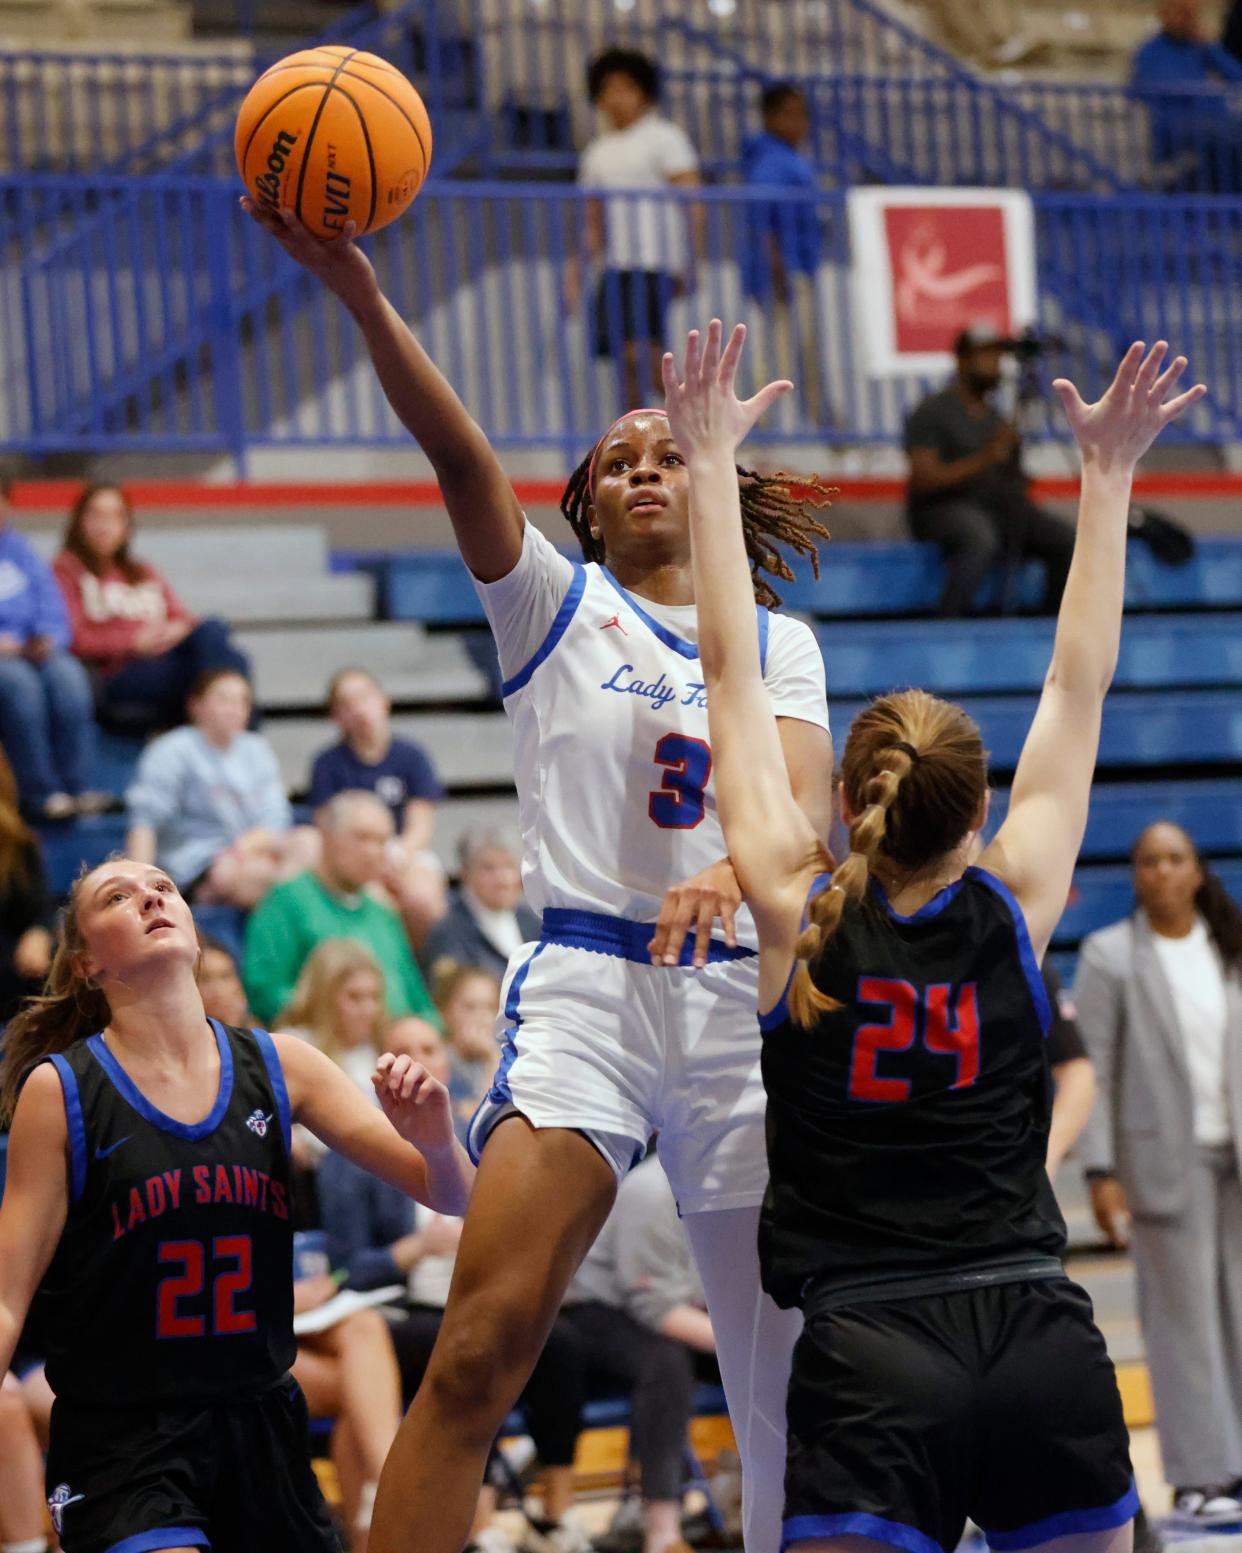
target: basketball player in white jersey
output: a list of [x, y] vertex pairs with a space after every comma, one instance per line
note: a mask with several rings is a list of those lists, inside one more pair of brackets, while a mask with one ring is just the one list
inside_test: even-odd
[[[458, 542], [497, 638], [507, 710], [514, 723], [526, 890], [544, 920], [543, 938], [514, 955], [503, 990], [502, 1057], [495, 1083], [471, 1125], [470, 1144], [480, 1163], [440, 1337], [425, 1380], [398, 1437], [382, 1479], [371, 1535], [385, 1553], [458, 1553], [466, 1538], [489, 1447], [539, 1353], [568, 1281], [607, 1215], [617, 1184], [655, 1132], [703, 1280], [743, 1465], [747, 1549], [778, 1553], [784, 1459], [784, 1394], [798, 1318], [779, 1311], [759, 1289], [756, 1223], [766, 1181], [753, 925], [741, 910], [716, 813], [690, 569], [687, 474], [662, 410], [634, 411], [611, 426], [571, 480], [563, 507], [592, 561], [569, 562], [524, 517], [498, 459], [452, 389], [380, 291], [370, 263], [348, 238], [323, 246], [285, 213], [275, 219], [242, 202], [296, 260], [325, 280], [358, 322], [388, 400], [433, 463]], [[757, 633], [795, 793], [821, 837], [829, 824], [831, 755], [821, 655], [808, 627], [759, 608], [736, 626]], [[741, 493], [755, 567], [789, 576], [773, 541], [811, 552], [819, 527], [780, 481], [745, 474]]]

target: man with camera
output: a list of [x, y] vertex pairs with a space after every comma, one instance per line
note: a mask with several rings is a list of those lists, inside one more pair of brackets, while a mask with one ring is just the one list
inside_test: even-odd
[[1070, 524], [1036, 506], [1030, 499], [1021, 466], [1021, 437], [1015, 425], [1002, 417], [989, 400], [1001, 381], [1003, 355], [1026, 343], [1004, 340], [991, 330], [977, 326], [960, 333], [954, 344], [956, 375], [947, 387], [918, 404], [907, 421], [904, 444], [909, 460], [908, 515], [914, 537], [939, 543], [945, 556], [946, 580], [937, 611], [944, 617], [968, 614], [984, 577], [995, 564], [1033, 557], [1042, 561], [1047, 576], [1041, 611], [1055, 613], [1066, 581], [1075, 535]]

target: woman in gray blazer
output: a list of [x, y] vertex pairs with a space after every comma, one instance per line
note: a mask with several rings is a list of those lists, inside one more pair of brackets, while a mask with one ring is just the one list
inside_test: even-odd
[[1242, 1520], [1242, 914], [1179, 826], [1159, 821], [1140, 834], [1132, 855], [1138, 908], [1131, 917], [1090, 935], [1083, 943], [1075, 991], [1080, 1030], [1097, 1072], [1100, 1101], [1084, 1133], [1082, 1149], [1096, 1218], [1114, 1246], [1132, 1245], [1138, 1276], [1139, 1302], [1165, 1472], [1175, 1487], [1174, 1515], [1198, 1526]]

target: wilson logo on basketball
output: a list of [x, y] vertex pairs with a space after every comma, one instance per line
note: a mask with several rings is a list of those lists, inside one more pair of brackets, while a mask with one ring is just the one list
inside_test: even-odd
[[255, 191], [261, 203], [269, 207], [274, 211], [278, 211], [280, 206], [281, 176], [285, 170], [289, 154], [299, 139], [299, 135], [282, 130], [278, 134], [267, 159], [266, 165], [268, 170], [255, 180]]

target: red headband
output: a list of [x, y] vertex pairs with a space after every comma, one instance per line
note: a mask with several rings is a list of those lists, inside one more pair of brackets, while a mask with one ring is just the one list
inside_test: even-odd
[[598, 441], [592, 454], [588, 468], [588, 496], [593, 499], [594, 492], [594, 479], [596, 463], [600, 452], [613, 431], [627, 419], [637, 415], [648, 414], [655, 414], [663, 416], [667, 419], [667, 411], [660, 407], [639, 407], [626, 412], [612, 423]]

